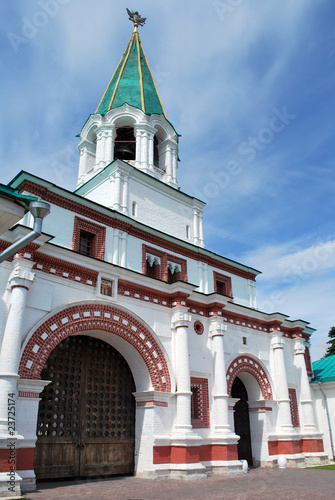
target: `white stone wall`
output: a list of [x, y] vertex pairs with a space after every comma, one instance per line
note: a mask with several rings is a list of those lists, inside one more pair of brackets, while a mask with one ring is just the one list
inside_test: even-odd
[[311, 383], [310, 386], [312, 390], [312, 394], [315, 405], [316, 418], [319, 427], [324, 434], [324, 441], [325, 451], [329, 458], [334, 460], [335, 458], [334, 452], [335, 442], [335, 381], [331, 381], [322, 383], [322, 389], [326, 396], [327, 400], [330, 421], [332, 434], [333, 449], [332, 450], [331, 442], [329, 425], [327, 416], [325, 400], [319, 388], [318, 383]]

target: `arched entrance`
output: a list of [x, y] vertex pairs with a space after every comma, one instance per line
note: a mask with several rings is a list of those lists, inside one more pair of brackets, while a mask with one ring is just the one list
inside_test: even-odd
[[235, 433], [241, 437], [238, 443], [238, 460], [246, 459], [250, 467], [252, 464], [252, 454], [251, 443], [250, 424], [249, 415], [248, 394], [244, 384], [237, 376], [232, 385], [231, 394], [233, 398], [239, 398], [239, 400], [234, 407], [234, 421]]
[[104, 341], [85, 335], [69, 336], [56, 346], [50, 354], [41, 373], [41, 379], [52, 381], [42, 392], [38, 411], [37, 438], [34, 469], [37, 479], [122, 474], [132, 474], [134, 470], [135, 412], [135, 402], [132, 394], [135, 390], [134, 380], [128, 364], [118, 351]]

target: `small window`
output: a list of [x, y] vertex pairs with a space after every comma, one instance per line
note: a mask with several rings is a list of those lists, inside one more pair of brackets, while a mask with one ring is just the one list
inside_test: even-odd
[[146, 257], [146, 275], [149, 277], [156, 278], [160, 279], [160, 258], [156, 256], [151, 254], [147, 254]]
[[243, 345], [247, 345], [247, 337], [242, 337], [242, 343]]
[[95, 235], [86, 231], [82, 230], [80, 231], [79, 252], [80, 254], [87, 256], [91, 256], [93, 253], [93, 247], [94, 243]]
[[188, 225], [186, 225], [186, 238], [189, 239], [190, 239], [190, 226]]
[[137, 216], [137, 204], [134, 200], [132, 203], [132, 216], [135, 217]]
[[232, 291], [231, 278], [228, 276], [222, 275], [214, 271], [214, 290], [216, 293], [232, 297]]
[[296, 390], [292, 388], [288, 388], [289, 393], [290, 405], [291, 419], [293, 427], [300, 427], [299, 417], [297, 399], [296, 394]]
[[104, 278], [101, 278], [101, 282], [100, 293], [103, 295], [107, 296], [112, 297], [112, 281]]

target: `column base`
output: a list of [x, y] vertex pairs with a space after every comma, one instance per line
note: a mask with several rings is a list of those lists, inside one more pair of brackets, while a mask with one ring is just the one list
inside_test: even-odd
[[9, 499], [21, 498], [21, 483], [22, 479], [17, 472], [0, 472], [0, 498], [11, 498]]

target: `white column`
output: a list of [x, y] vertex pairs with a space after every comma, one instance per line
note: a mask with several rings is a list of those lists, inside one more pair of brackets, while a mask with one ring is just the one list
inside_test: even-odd
[[189, 360], [188, 337], [188, 325], [191, 320], [191, 315], [187, 313], [187, 308], [180, 306], [174, 307], [174, 313], [172, 319], [172, 328], [175, 329], [175, 344], [176, 366], [177, 391], [176, 416], [176, 422], [175, 427], [177, 433], [184, 433], [192, 429], [191, 420], [191, 398], [190, 375]]
[[128, 207], [128, 191], [129, 175], [125, 174], [123, 174], [122, 177], [122, 201], [121, 208], [122, 212], [128, 215], [129, 212]]
[[78, 180], [78, 184], [82, 182], [84, 182], [85, 175], [87, 170], [87, 166], [88, 152], [86, 143], [84, 142], [78, 146], [80, 156], [79, 163]]
[[127, 259], [127, 233], [125, 232], [121, 232], [121, 247], [120, 264], [122, 267], [126, 267]]
[[105, 133], [101, 130], [97, 133], [96, 154], [96, 166], [102, 168], [105, 164], [105, 141], [106, 143]]
[[120, 232], [118, 229], [114, 229], [113, 232], [113, 256], [112, 260], [113, 264], [118, 265], [119, 265], [119, 246]]
[[167, 143], [165, 153], [165, 157], [166, 175], [167, 183], [169, 183], [170, 184], [172, 180], [172, 162], [171, 147], [169, 143]]
[[18, 372], [25, 317], [25, 309], [28, 290], [34, 280], [35, 273], [31, 272], [34, 263], [20, 258], [16, 258], [13, 263], [13, 270], [9, 278], [9, 283], [12, 290], [11, 297], [10, 307], [7, 319], [0, 355], [0, 435], [4, 437], [8, 436], [8, 394], [15, 394], [15, 398], [10, 399], [16, 399]]
[[193, 214], [193, 224], [194, 244], [197, 245], [199, 244], [199, 240], [198, 223], [198, 210], [194, 209]]
[[273, 351], [275, 378], [275, 383], [278, 406], [278, 427], [283, 431], [288, 432], [292, 432], [293, 428], [291, 417], [290, 404], [288, 389], [284, 356], [283, 347], [284, 349], [284, 340], [281, 335], [277, 331], [273, 337], [271, 343]]
[[114, 128], [109, 128], [106, 132], [105, 154], [106, 165], [112, 162], [114, 158], [114, 141], [115, 129], [113, 125], [112, 127]]
[[203, 228], [203, 219], [202, 212], [200, 211], [198, 211], [198, 215], [199, 233], [199, 246], [204, 247], [204, 243]]
[[198, 263], [199, 281], [199, 291], [202, 293], [204, 293], [204, 274], [203, 263], [199, 261]]
[[154, 170], [154, 137], [153, 133], [148, 132], [148, 166], [150, 170]]
[[141, 132], [136, 125], [134, 128], [134, 133], [136, 140], [136, 147], [135, 162], [135, 166], [140, 169], [141, 167], [141, 151], [142, 147], [141, 142]]
[[178, 155], [177, 151], [177, 147], [173, 147], [175, 148], [172, 148], [172, 184], [177, 185], [177, 159]]
[[306, 368], [305, 359], [305, 346], [303, 340], [300, 338], [296, 338], [294, 346], [295, 364], [298, 369], [299, 374], [300, 378], [300, 403], [302, 411], [303, 422], [303, 426], [304, 430], [308, 431], [312, 431], [316, 432], [316, 427], [314, 414], [313, 409], [313, 404], [307, 372]]
[[120, 211], [121, 207], [121, 176], [120, 172], [116, 172], [115, 174], [114, 189], [114, 197], [113, 209], [116, 210]]
[[210, 320], [210, 325], [209, 329], [212, 340], [212, 351], [214, 368], [213, 372], [214, 376], [214, 391], [213, 395], [214, 399], [214, 409], [215, 435], [232, 434], [232, 431], [229, 424], [228, 396], [227, 392], [226, 371], [224, 355], [224, 333], [227, 329], [227, 325], [224, 325], [222, 320], [220, 320], [216, 317], [212, 317]]

